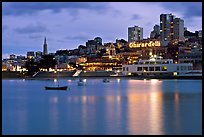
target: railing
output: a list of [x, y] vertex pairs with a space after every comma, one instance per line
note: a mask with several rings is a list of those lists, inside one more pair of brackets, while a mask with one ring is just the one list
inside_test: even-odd
[[83, 70], [77, 70], [73, 75], [73, 77], [79, 76], [82, 71]]
[[39, 71], [35, 73], [32, 77], [35, 77], [39, 72]]

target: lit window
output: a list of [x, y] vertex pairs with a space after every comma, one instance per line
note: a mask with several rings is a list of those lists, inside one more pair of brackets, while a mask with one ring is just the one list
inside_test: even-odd
[[162, 71], [167, 71], [167, 66], [162, 66]]

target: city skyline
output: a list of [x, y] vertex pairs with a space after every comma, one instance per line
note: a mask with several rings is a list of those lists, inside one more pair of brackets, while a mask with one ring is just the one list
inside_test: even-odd
[[101, 37], [105, 43], [110, 42], [115, 42], [115, 38], [128, 40], [127, 32], [128, 28], [136, 25], [142, 27], [144, 32], [144, 38], [150, 37], [150, 34], [155, 24], [159, 25], [160, 14], [166, 14], [173, 13], [175, 16], [184, 20], [184, 26], [188, 28], [191, 31], [202, 30], [202, 2], [153, 2], [127, 2], [123, 3], [119, 2], [77, 2], [56, 3], [43, 2], [40, 4], [37, 2], [3, 2], [2, 7], [3, 7], [2, 18], [2, 30], [3, 35], [2, 39], [2, 54], [3, 58], [9, 56], [10, 54], [25, 55], [27, 51], [42, 51], [44, 37], [47, 36], [48, 52], [54, 52], [59, 49], [72, 49], [76, 48], [80, 45], [84, 45], [87, 41], [96, 37]]

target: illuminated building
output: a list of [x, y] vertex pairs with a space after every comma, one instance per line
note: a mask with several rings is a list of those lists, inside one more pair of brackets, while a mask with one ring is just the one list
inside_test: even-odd
[[184, 20], [183, 20], [179, 18], [174, 18], [174, 15], [170, 14], [161, 14], [160, 17], [160, 37], [161, 45], [163, 46], [167, 46], [169, 42], [178, 41], [184, 41]]
[[128, 27], [128, 42], [139, 41], [139, 40], [143, 40], [143, 28], [141, 27], [136, 26], [132, 27]]
[[139, 48], [154, 47], [160, 47], [161, 46], [160, 41], [155, 39], [155, 40], [146, 39], [144, 40], [143, 40], [135, 42], [130, 42], [129, 45], [130, 48]]
[[104, 46], [106, 50], [106, 55], [111, 56], [116, 56], [116, 50], [114, 45], [112, 44], [114, 43], [105, 43]]
[[83, 64], [79, 64], [84, 68], [82, 69], [90, 71], [95, 71], [104, 70], [109, 71], [122, 69], [122, 63], [120, 61], [116, 60], [100, 59], [93, 59], [95, 60], [90, 60]]
[[162, 59], [162, 57], [154, 55], [154, 56], [152, 55], [150, 59], [146, 60], [140, 60], [136, 63], [131, 65], [122, 65], [123, 69], [122, 73], [125, 75], [160, 75], [164, 75], [168, 76], [173, 75], [179, 75], [184, 74], [187, 72], [192, 70], [193, 68], [193, 67], [192, 63], [181, 63], [175, 64], [172, 59]]
[[184, 20], [183, 20], [179, 18], [176, 18], [172, 21], [174, 22], [174, 26], [173, 31], [174, 29], [173, 35], [174, 33], [173, 37], [174, 35], [174, 40], [182, 41], [186, 40], [184, 38]]
[[173, 26], [174, 28], [173, 23], [174, 15], [170, 14], [161, 14], [160, 17], [160, 37], [161, 45], [163, 46], [167, 46], [168, 42], [173, 40]]
[[102, 39], [99, 37], [97, 37], [93, 40], [88, 40], [88, 42], [86, 42], [86, 50], [87, 54], [97, 54], [95, 53], [99, 52], [99, 50], [103, 48], [102, 43]]

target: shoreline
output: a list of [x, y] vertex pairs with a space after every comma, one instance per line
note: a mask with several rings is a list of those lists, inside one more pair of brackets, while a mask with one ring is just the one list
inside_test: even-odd
[[[145, 76], [80, 76], [80, 78], [87, 79], [97, 79], [101, 78], [118, 79], [135, 79], [142, 80], [147, 79], [145, 80], [156, 79], [178, 79], [195, 80], [202, 80], [202, 76], [175, 76], [177, 77], [173, 76], [162, 76], [158, 77], [157, 75], [157, 77]], [[49, 77], [38, 78], [28, 77], [2, 77], [2, 80], [9, 80], [14, 79], [18, 80], [22, 79], [29, 80], [53, 80], [57, 78]], [[79, 79], [79, 77], [72, 77], [69, 76], [65, 77], [58, 77], [58, 79]]]

